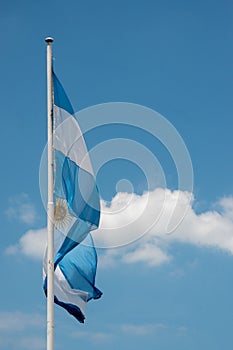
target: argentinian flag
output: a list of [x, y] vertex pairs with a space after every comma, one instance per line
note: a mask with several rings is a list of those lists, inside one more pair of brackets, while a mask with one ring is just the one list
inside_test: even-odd
[[[90, 160], [83, 136], [77, 121], [74, 116], [74, 112], [70, 102], [62, 86], [53, 72], [54, 105], [53, 112], [53, 130], [54, 166], [54, 202], [55, 206], [54, 217], [55, 232], [54, 233], [55, 240], [54, 245], [55, 250], [54, 265], [54, 302], [64, 308], [81, 322], [84, 322], [85, 308], [86, 302], [91, 299], [98, 299], [103, 293], [95, 287], [95, 280], [97, 261], [97, 257], [90, 231], [98, 227], [100, 218], [100, 201]], [[44, 263], [44, 290], [47, 294], [47, 284], [46, 273], [47, 265], [45, 256]]]

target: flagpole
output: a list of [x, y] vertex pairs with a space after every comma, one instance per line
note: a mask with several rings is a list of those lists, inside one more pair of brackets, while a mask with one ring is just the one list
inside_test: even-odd
[[54, 210], [53, 193], [54, 189], [53, 180], [53, 117], [53, 97], [52, 74], [52, 46], [53, 38], [47, 37], [45, 40], [47, 44], [47, 97], [48, 139], [48, 195], [47, 218], [47, 233], [48, 237], [47, 250], [47, 350], [54, 350]]

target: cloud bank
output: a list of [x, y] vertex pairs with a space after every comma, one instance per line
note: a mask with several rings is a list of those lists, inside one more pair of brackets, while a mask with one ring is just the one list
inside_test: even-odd
[[[193, 207], [193, 198], [191, 194], [183, 191], [174, 191], [160, 188], [140, 195], [124, 193], [118, 193], [112, 200], [110, 205], [102, 201], [101, 206], [101, 219], [100, 228], [92, 233], [97, 247], [113, 248], [101, 250], [100, 259], [100, 265], [104, 267], [113, 265], [117, 262], [121, 262], [126, 264], [141, 263], [151, 266], [155, 266], [169, 262], [173, 257], [168, 253], [170, 245], [174, 243], [183, 243], [215, 249], [219, 249], [228, 253], [233, 254], [233, 197], [225, 197], [219, 200], [216, 206], [219, 210], [212, 210], [206, 211], [200, 214], [196, 213]], [[30, 230], [25, 233], [17, 244], [7, 248], [6, 252], [9, 254], [21, 253], [29, 257], [40, 259], [42, 258], [46, 241], [46, 228], [37, 230]]]

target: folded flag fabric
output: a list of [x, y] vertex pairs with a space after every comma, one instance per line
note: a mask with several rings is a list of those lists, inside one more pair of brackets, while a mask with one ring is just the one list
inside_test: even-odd
[[[100, 218], [100, 202], [90, 159], [83, 135], [75, 117], [72, 106], [61, 84], [53, 72], [54, 107], [53, 108], [53, 138], [54, 160], [54, 201], [55, 205], [54, 218], [54, 247], [55, 251], [54, 264], [54, 299], [55, 303], [63, 307], [78, 320], [83, 323], [85, 318], [85, 306], [87, 301], [91, 299], [99, 299], [103, 293], [95, 287], [95, 281], [97, 262], [97, 256], [93, 241], [90, 232], [98, 227]], [[47, 264], [47, 258], [45, 253], [44, 264], [44, 289], [46, 295], [47, 293], [47, 280], [46, 276]]]

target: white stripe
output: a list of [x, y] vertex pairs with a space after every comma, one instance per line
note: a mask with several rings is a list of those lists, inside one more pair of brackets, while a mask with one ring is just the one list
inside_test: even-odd
[[54, 105], [55, 130], [54, 133], [54, 148], [70, 158], [73, 161], [80, 167], [88, 172], [93, 175], [93, 171], [84, 139], [80, 128], [76, 120], [73, 116], [63, 109]]
[[[62, 302], [75, 305], [79, 307], [83, 314], [84, 316], [85, 314], [85, 310], [88, 297], [88, 293], [87, 292], [71, 288], [60, 268], [58, 264], [55, 270], [54, 275], [54, 293], [58, 300]], [[43, 263], [43, 281], [44, 283], [47, 273], [47, 266], [46, 262], [47, 252], [47, 248], [45, 254], [45, 255]]]
[[[73, 225], [77, 218], [74, 217], [67, 227], [62, 228], [64, 229], [60, 229], [58, 230], [54, 225], [54, 260], [58, 252], [62, 246], [68, 234], [70, 229]], [[45, 251], [44, 256], [44, 260], [43, 267], [45, 275], [47, 274], [47, 264], [46, 266], [47, 258], [47, 245]], [[80, 239], [81, 241], [81, 238]]]
[[68, 234], [71, 228], [77, 219], [78, 218], [76, 218], [72, 216], [72, 218], [71, 222], [67, 225], [59, 229], [58, 230], [55, 226], [54, 229], [54, 256], [55, 258], [57, 254]]
[[54, 289], [55, 295], [58, 299], [60, 301], [66, 303], [72, 304], [78, 306], [84, 315], [85, 315], [85, 309], [88, 296], [88, 293], [79, 290], [73, 289], [71, 288], [61, 270], [58, 265], [57, 267], [54, 276]]

